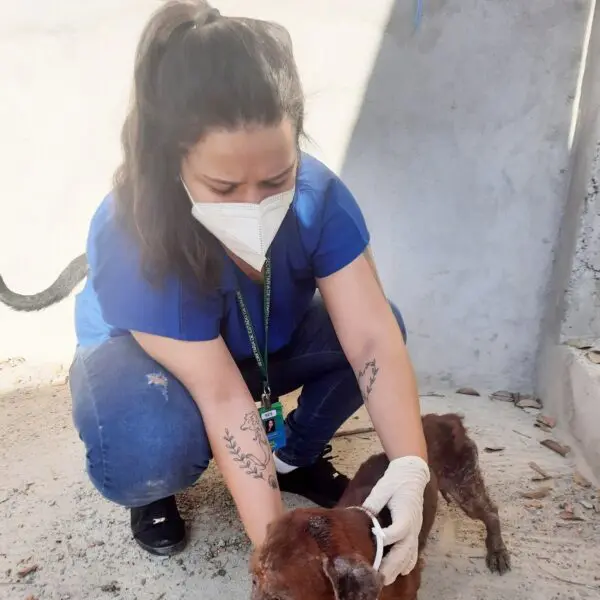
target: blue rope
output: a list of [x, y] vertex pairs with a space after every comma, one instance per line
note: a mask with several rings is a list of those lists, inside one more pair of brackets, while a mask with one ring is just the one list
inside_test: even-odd
[[421, 22], [423, 14], [423, 0], [416, 0], [416, 8], [414, 18], [414, 23], [415, 31], [419, 26]]

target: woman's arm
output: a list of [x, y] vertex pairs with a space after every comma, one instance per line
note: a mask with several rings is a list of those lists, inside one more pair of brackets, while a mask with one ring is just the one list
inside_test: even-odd
[[427, 460], [427, 450], [422, 426], [419, 399], [415, 374], [399, 327], [380, 284], [368, 246], [365, 252], [345, 267], [335, 273], [319, 280], [318, 285], [342, 347], [355, 372], [366, 406], [385, 451], [389, 459], [413, 455]]
[[215, 460], [232, 495], [247, 533], [254, 547], [262, 544], [268, 524], [283, 513], [283, 504], [278, 486], [272, 454], [254, 402], [244, 381], [222, 338], [200, 342], [186, 342], [133, 331], [133, 336], [145, 351], [174, 375], [188, 390], [199, 407]]

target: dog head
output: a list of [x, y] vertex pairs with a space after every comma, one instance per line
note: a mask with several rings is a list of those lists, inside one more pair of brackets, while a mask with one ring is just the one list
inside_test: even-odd
[[251, 600], [375, 600], [379, 597], [383, 584], [383, 578], [372, 567], [375, 551], [370, 518], [359, 510], [343, 509], [300, 508], [289, 512], [269, 526], [264, 544], [251, 557], [252, 589]]
[[470, 456], [478, 457], [478, 451], [477, 446], [469, 436], [463, 422], [464, 416], [454, 413], [428, 414], [423, 417], [423, 424], [427, 445], [430, 464], [437, 473], [445, 473], [457, 471], [463, 469], [466, 461], [471, 460]]

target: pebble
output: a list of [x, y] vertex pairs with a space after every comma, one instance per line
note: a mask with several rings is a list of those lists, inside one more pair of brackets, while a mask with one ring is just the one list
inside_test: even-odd
[[109, 592], [116, 593], [120, 591], [120, 587], [116, 581], [112, 581], [111, 583], [105, 584], [100, 587], [101, 591], [105, 592]]

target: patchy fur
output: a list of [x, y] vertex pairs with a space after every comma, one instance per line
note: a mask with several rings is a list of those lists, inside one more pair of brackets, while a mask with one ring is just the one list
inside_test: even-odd
[[[413, 571], [406, 576], [401, 576], [391, 585], [383, 587], [381, 576], [371, 566], [375, 556], [375, 545], [371, 532], [372, 522], [363, 511], [353, 508], [362, 504], [387, 467], [389, 461], [383, 453], [372, 456], [362, 464], [335, 508], [301, 508], [290, 511], [269, 526], [265, 544], [251, 556], [250, 569], [253, 577], [251, 600], [416, 600], [423, 566], [422, 553], [434, 522], [437, 508], [438, 490], [447, 501], [455, 501], [469, 517], [482, 521], [486, 528], [487, 564], [490, 570], [502, 574], [510, 569], [510, 559], [502, 538], [497, 508], [488, 496], [478, 463], [478, 452], [475, 443], [469, 438], [459, 415], [451, 413], [443, 415], [429, 414], [422, 418], [427, 442], [431, 479], [424, 492], [423, 522], [419, 538], [419, 560]], [[385, 508], [378, 517], [383, 528], [390, 524], [390, 512]]]

